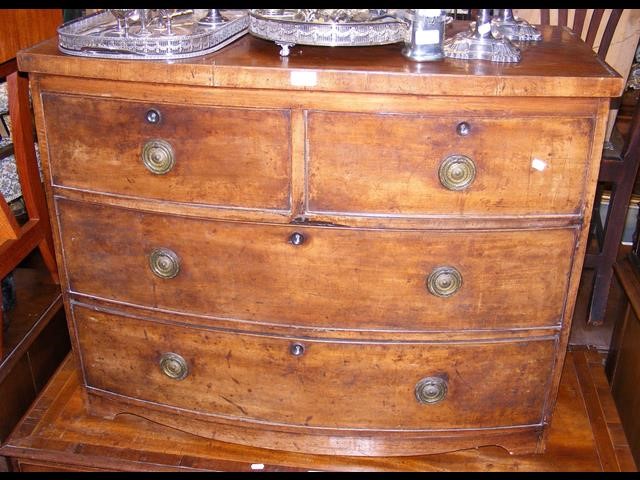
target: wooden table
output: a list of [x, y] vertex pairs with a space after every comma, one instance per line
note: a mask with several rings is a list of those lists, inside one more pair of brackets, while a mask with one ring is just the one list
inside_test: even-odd
[[131, 415], [122, 415], [111, 421], [86, 415], [85, 403], [72, 358], [67, 360], [2, 448], [0, 454], [11, 457], [14, 468], [24, 471], [85, 470], [159, 471], [187, 471], [198, 470], [243, 471], [259, 470], [270, 471], [434, 471], [635, 471], [635, 466], [610, 394], [602, 366], [602, 358], [596, 351], [582, 349], [569, 352], [564, 368], [547, 448], [545, 454], [512, 456], [499, 447], [485, 447], [442, 454], [407, 457], [343, 457], [299, 454], [245, 447], [209, 440], [159, 425]]

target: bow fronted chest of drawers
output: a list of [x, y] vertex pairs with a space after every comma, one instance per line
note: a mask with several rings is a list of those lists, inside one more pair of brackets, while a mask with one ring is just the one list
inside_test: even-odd
[[54, 40], [21, 53], [20, 65], [30, 76], [70, 331], [92, 413], [105, 416], [130, 413], [205, 437], [259, 447], [343, 455], [409, 455], [497, 444], [514, 453], [542, 451], [559, 383], [582, 264], [610, 98], [621, 94], [622, 80], [567, 30], [548, 27], [543, 42], [526, 47], [520, 65], [456, 61], [417, 64], [404, 59], [397, 45], [368, 48], [296, 48], [288, 58], [280, 58], [273, 44], [247, 36], [215, 54], [174, 63], [76, 58], [58, 54]]

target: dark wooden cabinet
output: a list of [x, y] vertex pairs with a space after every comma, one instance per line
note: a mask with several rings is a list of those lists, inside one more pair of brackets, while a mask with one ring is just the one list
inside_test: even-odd
[[50, 202], [70, 330], [90, 413], [107, 417], [126, 412], [211, 439], [266, 448], [339, 455], [410, 455], [497, 444], [514, 453], [543, 452], [556, 400], [583, 258], [610, 98], [620, 94], [623, 79], [594, 59], [591, 50], [566, 30], [548, 27], [540, 44], [528, 46], [519, 65], [450, 61], [416, 65], [401, 56], [397, 45], [351, 49], [301, 48], [282, 60], [273, 44], [247, 35], [214, 55], [171, 63], [76, 58], [59, 54], [54, 40], [21, 53], [19, 66], [30, 72]]

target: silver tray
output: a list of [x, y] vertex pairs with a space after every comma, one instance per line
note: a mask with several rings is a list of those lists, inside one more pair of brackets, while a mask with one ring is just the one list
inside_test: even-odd
[[158, 59], [178, 59], [204, 55], [220, 49], [244, 35], [248, 32], [249, 18], [246, 10], [221, 10], [222, 15], [229, 21], [214, 28], [204, 28], [199, 26], [191, 11], [176, 15], [172, 22], [173, 35], [167, 35], [164, 30], [156, 29], [151, 36], [137, 38], [134, 34], [136, 26], [132, 26], [133, 32], [127, 36], [109, 36], [116, 28], [116, 19], [109, 11], [103, 11], [65, 23], [58, 28], [59, 48], [63, 53], [86, 57], [151, 60]]
[[371, 16], [359, 21], [354, 20], [340, 21], [305, 21], [303, 17], [309, 17], [308, 12], [315, 10], [286, 9], [279, 11], [254, 9], [249, 11], [249, 32], [257, 37], [273, 41], [281, 47], [280, 56], [287, 56], [290, 47], [296, 44], [318, 46], [369, 46], [390, 44], [404, 41], [408, 31], [408, 24], [399, 18], [403, 13], [399, 11], [388, 10], [386, 15]]

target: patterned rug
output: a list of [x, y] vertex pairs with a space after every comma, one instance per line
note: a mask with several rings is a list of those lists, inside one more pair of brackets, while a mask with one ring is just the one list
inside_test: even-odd
[[[15, 162], [15, 156], [12, 154], [4, 158], [0, 159], [0, 191], [8, 203], [18, 199], [22, 194]], [[9, 136], [5, 133], [0, 139], [0, 148], [5, 146], [11, 143], [10, 133], [11, 131], [11, 123], [8, 114], [8, 103], [7, 84], [4, 82], [0, 84], [0, 113], [8, 129]], [[36, 151], [36, 156], [40, 168], [40, 156], [37, 142], [35, 145]]]

